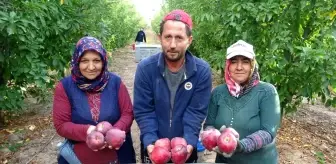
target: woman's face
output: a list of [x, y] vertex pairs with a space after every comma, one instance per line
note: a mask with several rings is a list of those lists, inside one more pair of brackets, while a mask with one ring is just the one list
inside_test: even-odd
[[229, 72], [232, 79], [233, 80], [237, 83], [239, 84], [243, 84], [246, 83], [250, 76], [252, 67], [251, 64], [251, 59], [248, 58], [243, 56], [236, 56], [230, 59], [229, 59], [231, 63], [229, 67]]
[[79, 67], [81, 74], [86, 78], [90, 80], [93, 80], [99, 76], [102, 71], [103, 66], [103, 62], [98, 52], [92, 51], [86, 51], [80, 60]]

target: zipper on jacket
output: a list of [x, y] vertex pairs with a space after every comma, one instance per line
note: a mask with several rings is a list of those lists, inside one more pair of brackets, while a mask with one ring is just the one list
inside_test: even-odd
[[[170, 110], [170, 117], [169, 120], [170, 122], [169, 125], [170, 123], [169, 128], [169, 134], [171, 132], [172, 122], [173, 111], [173, 107], [171, 107]], [[185, 72], [184, 73], [184, 81], [180, 83], [176, 91], [176, 93], [181, 86], [181, 84], [185, 82], [186, 79], [187, 81], [187, 76]], [[174, 99], [174, 103], [175, 105], [176, 94], [175, 95]], [[166, 74], [162, 73], [162, 76], [165, 77], [165, 75]], [[167, 86], [167, 81], [166, 84]], [[169, 95], [170, 97], [170, 94]]]
[[170, 113], [170, 129], [172, 126], [172, 115], [173, 109], [171, 107], [170, 110], [171, 108]]
[[[170, 110], [170, 130], [168, 131], [171, 131], [172, 123], [173, 109], [173, 107], [171, 107]], [[182, 82], [181, 83], [181, 84], [180, 83], [176, 91], [177, 92], [180, 87], [180, 85], [183, 83], [185, 83], [183, 82], [187, 79], [186, 73], [184, 71], [184, 81]], [[175, 93], [174, 101], [174, 105], [175, 105], [176, 95]]]
[[[171, 133], [172, 121], [172, 117], [173, 107], [170, 107], [169, 123], [169, 133]], [[162, 73], [162, 76], [165, 77], [165, 73]], [[166, 84], [166, 86], [168, 86], [166, 81], [164, 78], [164, 80]], [[169, 99], [170, 97], [170, 90], [169, 92]], [[169, 91], [169, 88], [168, 89]]]

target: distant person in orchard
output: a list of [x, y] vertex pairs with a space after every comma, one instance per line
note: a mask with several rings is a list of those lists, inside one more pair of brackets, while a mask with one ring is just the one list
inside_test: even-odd
[[135, 39], [135, 43], [137, 44], [142, 43], [146, 43], [146, 35], [143, 28], [141, 28], [138, 32]]
[[154, 147], [156, 141], [163, 138], [173, 139], [175, 137], [180, 137], [185, 139], [187, 143], [187, 163], [196, 163], [198, 158], [197, 153], [197, 145], [201, 128], [207, 112], [207, 108], [209, 103], [212, 85], [210, 65], [207, 62], [194, 56], [187, 50], [192, 42], [192, 20], [188, 13], [181, 10], [173, 10], [164, 17], [160, 25], [160, 30], [159, 37], [162, 48], [162, 52], [151, 56], [143, 60], [138, 64], [135, 75], [134, 90], [134, 111], [135, 119], [140, 129], [141, 153], [142, 163], [149, 163], [153, 162], [152, 156]]
[[[58, 134], [66, 139], [60, 147], [60, 151], [58, 157], [58, 163], [62, 164], [71, 163], [129, 163], [135, 163], [135, 152], [133, 146], [130, 129], [134, 118], [133, 113], [133, 108], [129, 94], [126, 87], [119, 76], [107, 70], [108, 63], [106, 51], [103, 47], [102, 43], [96, 38], [87, 36], [80, 39], [77, 43], [71, 61], [71, 75], [62, 79], [56, 86], [54, 93], [53, 112], [53, 120], [54, 126]], [[101, 126], [97, 127], [97, 124], [106, 121], [115, 128], [121, 130], [126, 136], [125, 140], [120, 149], [112, 147], [104, 142], [101, 146], [94, 148], [88, 146], [88, 142], [96, 142], [95, 137], [88, 140], [88, 136], [95, 132], [100, 131], [105, 127]]]
[[213, 149], [217, 152], [215, 163], [242, 164], [278, 164], [278, 155], [275, 138], [280, 124], [280, 107], [279, 96], [275, 87], [269, 83], [260, 81], [255, 53], [252, 45], [242, 40], [239, 40], [227, 49], [225, 69], [225, 84], [219, 85], [213, 90], [206, 120], [204, 126], [206, 130], [214, 128], [223, 132], [227, 130], [231, 131], [236, 136], [234, 141], [237, 146], [230, 152], [224, 152], [219, 149], [220, 145]]

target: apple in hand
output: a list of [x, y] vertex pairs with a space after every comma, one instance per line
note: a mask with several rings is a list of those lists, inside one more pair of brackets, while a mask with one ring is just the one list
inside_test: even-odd
[[233, 153], [233, 150], [234, 152], [237, 146], [237, 139], [234, 134], [228, 131], [223, 133], [218, 137], [217, 143], [218, 147], [218, 149], [222, 152], [223, 152], [227, 154], [229, 154]]
[[226, 128], [220, 133], [222, 133], [231, 132], [238, 140], [239, 138], [239, 133], [234, 129], [230, 127]]
[[157, 140], [154, 145], [156, 148], [157, 146], [165, 148], [166, 150], [170, 151], [171, 147], [171, 145], [169, 144], [171, 144], [169, 139], [167, 138], [164, 138]]
[[126, 135], [125, 131], [120, 130], [116, 128], [113, 128], [108, 131], [107, 132], [105, 138], [106, 141], [108, 145], [117, 150], [121, 147], [125, 140], [126, 136]]
[[187, 159], [188, 154], [187, 147], [185, 145], [179, 144], [180, 145], [176, 145], [171, 151], [172, 157], [172, 162], [175, 164], [184, 164]]
[[165, 164], [170, 160], [171, 156], [171, 155], [170, 151], [167, 150], [163, 147], [158, 146], [154, 146], [154, 148], [152, 152], [150, 154], [151, 161], [155, 163], [156, 164]]
[[93, 131], [87, 135], [86, 142], [89, 148], [93, 150], [97, 150], [102, 148], [105, 144], [105, 142], [104, 135], [101, 133], [97, 131]]
[[96, 125], [96, 129], [97, 131], [102, 133], [102, 134], [106, 135], [107, 131], [111, 129], [112, 129], [113, 126], [107, 121], [103, 121], [101, 122]]
[[211, 151], [217, 146], [217, 142], [218, 138], [221, 134], [219, 130], [212, 128], [214, 129], [210, 129], [205, 131], [204, 130], [201, 136], [201, 139], [202, 143], [206, 149]]
[[187, 144], [187, 143], [185, 139], [181, 137], [174, 137], [171, 141], [171, 148], [173, 149], [175, 146], [180, 145], [184, 145], [186, 148]]

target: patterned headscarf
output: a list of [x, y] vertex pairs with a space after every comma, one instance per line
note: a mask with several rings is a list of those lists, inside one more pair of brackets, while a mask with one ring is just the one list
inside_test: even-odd
[[234, 81], [231, 77], [229, 70], [229, 67], [231, 63], [231, 60], [229, 59], [226, 60], [225, 75], [225, 81], [228, 87], [229, 91], [231, 95], [237, 98], [242, 96], [247, 93], [255, 86], [259, 83], [260, 79], [257, 63], [255, 59], [252, 59], [251, 62], [252, 68], [248, 83], [246, 85], [242, 86]]
[[[107, 56], [106, 51], [103, 47], [101, 42], [97, 39], [93, 37], [83, 37], [77, 42], [76, 47], [73, 54], [71, 64], [71, 71], [72, 79], [77, 85], [81, 90], [88, 92], [99, 92], [103, 90], [107, 84], [108, 83], [109, 75], [107, 65]], [[89, 51], [89, 50], [98, 52], [100, 55], [103, 62], [103, 66], [101, 74], [95, 79], [94, 80], [90, 80], [84, 77], [81, 73], [79, 67], [79, 63], [81, 58], [85, 51]]]

